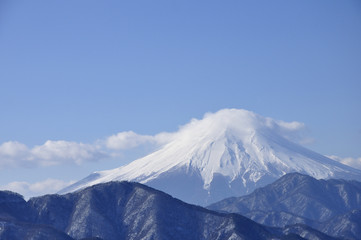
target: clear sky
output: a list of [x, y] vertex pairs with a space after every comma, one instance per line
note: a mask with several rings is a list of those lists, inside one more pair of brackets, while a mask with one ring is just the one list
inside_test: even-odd
[[[161, 132], [173, 132], [193, 118], [202, 118], [206, 112], [214, 112], [224, 108], [243, 108], [274, 119], [305, 123], [307, 136], [314, 140], [307, 142], [307, 147], [322, 154], [347, 158], [357, 165], [361, 160], [361, 0], [301, 0], [247, 1], [243, 0], [217, 1], [164, 1], [32, 0], [0, 0], [0, 186], [16, 189], [25, 189], [35, 192], [82, 178], [91, 172], [120, 166], [147, 151], [148, 147], [131, 149], [127, 146], [120, 147], [111, 157], [98, 149], [111, 136], [130, 130], [140, 135], [153, 136]], [[134, 136], [128, 132], [120, 137]], [[142, 138], [145, 143], [151, 138]]]

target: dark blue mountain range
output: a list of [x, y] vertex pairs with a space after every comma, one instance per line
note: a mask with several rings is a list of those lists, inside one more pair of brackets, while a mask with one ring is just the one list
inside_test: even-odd
[[23, 240], [35, 240], [56, 239], [60, 240], [79, 239], [101, 239], [105, 240], [128, 239], [209, 239], [333, 239], [325, 234], [304, 225], [296, 225], [283, 228], [273, 228], [264, 226], [238, 214], [221, 213], [185, 203], [167, 194], [138, 183], [122, 182], [111, 182], [93, 186], [74, 193], [63, 195], [47, 195], [30, 199], [26, 201], [18, 194], [6, 191], [0, 192], [0, 239]]
[[350, 239], [361, 239], [361, 183], [357, 181], [351, 181], [331, 179], [327, 180], [318, 180], [307, 175], [296, 173], [292, 173], [284, 176], [275, 182], [257, 190], [250, 194], [245, 196], [229, 198], [216, 203], [208, 207], [209, 209], [226, 212], [238, 213], [248, 217], [257, 222], [269, 226], [282, 227], [292, 224], [305, 224], [332, 236]]

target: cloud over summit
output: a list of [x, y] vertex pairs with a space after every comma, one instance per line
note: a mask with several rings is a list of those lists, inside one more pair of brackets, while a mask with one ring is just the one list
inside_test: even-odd
[[228, 130], [242, 134], [242, 132], [261, 130], [271, 131], [294, 142], [303, 144], [309, 141], [304, 135], [305, 124], [296, 121], [288, 122], [277, 120], [259, 115], [253, 112], [241, 109], [223, 109], [214, 113], [206, 113], [202, 119], [193, 119], [188, 123], [182, 126], [175, 132], [164, 132], [153, 135], [144, 135], [129, 131], [120, 132], [102, 139], [95, 141], [95, 143], [86, 143], [58, 140], [57, 141], [49, 140], [42, 144], [30, 148], [24, 144], [16, 141], [11, 141], [5, 142], [0, 145], [0, 169], [22, 167], [42, 167], [65, 164], [75, 164], [80, 165], [88, 162], [101, 160], [121, 155], [123, 151], [130, 150], [137, 150], [137, 147], [144, 146], [151, 146], [151, 149], [162, 146], [179, 137], [186, 135], [192, 136], [193, 131], [215, 132]]

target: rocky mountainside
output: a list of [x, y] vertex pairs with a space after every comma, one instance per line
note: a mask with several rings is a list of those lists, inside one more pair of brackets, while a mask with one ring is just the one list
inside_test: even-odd
[[9, 192], [0, 192], [0, 239], [25, 240], [30, 240], [56, 239], [60, 240], [77, 239], [102, 239], [106, 240], [125, 239], [238, 239], [304, 239], [333, 239], [328, 236], [305, 226], [294, 228], [268, 228], [238, 214], [228, 214], [215, 212], [204, 208], [188, 204], [174, 198], [169, 195], [138, 183], [122, 182], [111, 182], [93, 186], [74, 193], [63, 195], [49, 195], [33, 198], [26, 202], [17, 194]]
[[331, 219], [330, 220], [318, 225], [313, 225], [316, 227], [321, 231], [329, 235], [336, 236], [341, 236], [346, 239], [361, 239], [361, 210], [360, 208], [351, 211], [344, 214], [342, 214]]
[[132, 181], [139, 182], [166, 192], [186, 202], [204, 206], [231, 196], [238, 196], [250, 193], [257, 188], [267, 185], [287, 173], [298, 172], [312, 176], [318, 179], [339, 178], [361, 180], [361, 171], [341, 164], [326, 157], [306, 149], [290, 140], [300, 125], [296, 122], [288, 123], [267, 118], [245, 110], [233, 109], [225, 109], [213, 114], [208, 114], [201, 120], [193, 120], [175, 133], [170, 141], [158, 150], [140, 159], [134, 161], [127, 165], [112, 170], [97, 172], [59, 192], [64, 193], [75, 191], [91, 185], [112, 181]]
[[229, 198], [209, 206], [209, 209], [225, 212], [239, 213], [250, 218], [259, 223], [271, 226], [283, 227], [290, 224], [295, 224], [299, 223], [308, 225], [330, 235], [338, 237], [349, 237], [352, 239], [361, 239], [361, 216], [360, 212], [361, 206], [361, 182], [331, 179], [329, 180], [318, 180], [309, 176], [296, 173], [292, 173], [284, 176], [275, 182], [257, 190], [246, 196]]

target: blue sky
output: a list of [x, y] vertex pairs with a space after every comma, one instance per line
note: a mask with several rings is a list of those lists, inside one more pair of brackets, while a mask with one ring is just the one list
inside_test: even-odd
[[297, 121], [305, 124], [307, 135], [314, 141], [307, 143], [307, 147], [320, 153], [361, 161], [361, 6], [360, 0], [246, 1], [102, 1], [89, 0], [67, 1], [53, 0], [15, 1], [1, 0], [0, 5], [0, 146], [0, 150], [11, 152], [14, 158], [0, 159], [0, 187], [13, 182], [34, 183], [50, 179], [47, 184], [53, 185], [62, 181], [78, 180], [91, 172], [119, 166], [146, 152], [149, 148], [124, 149], [110, 159], [95, 154], [77, 162], [77, 156], [63, 156], [52, 165], [47, 157], [55, 155], [37, 155], [42, 161], [12, 163], [30, 149], [41, 146], [50, 148], [55, 146], [61, 149], [78, 148], [94, 153], [93, 144], [121, 132], [132, 131], [140, 135], [153, 136], [161, 132], [173, 132], [193, 118], [202, 118], [206, 112], [214, 112], [224, 108], [243, 108], [271, 118], [286, 121]]

